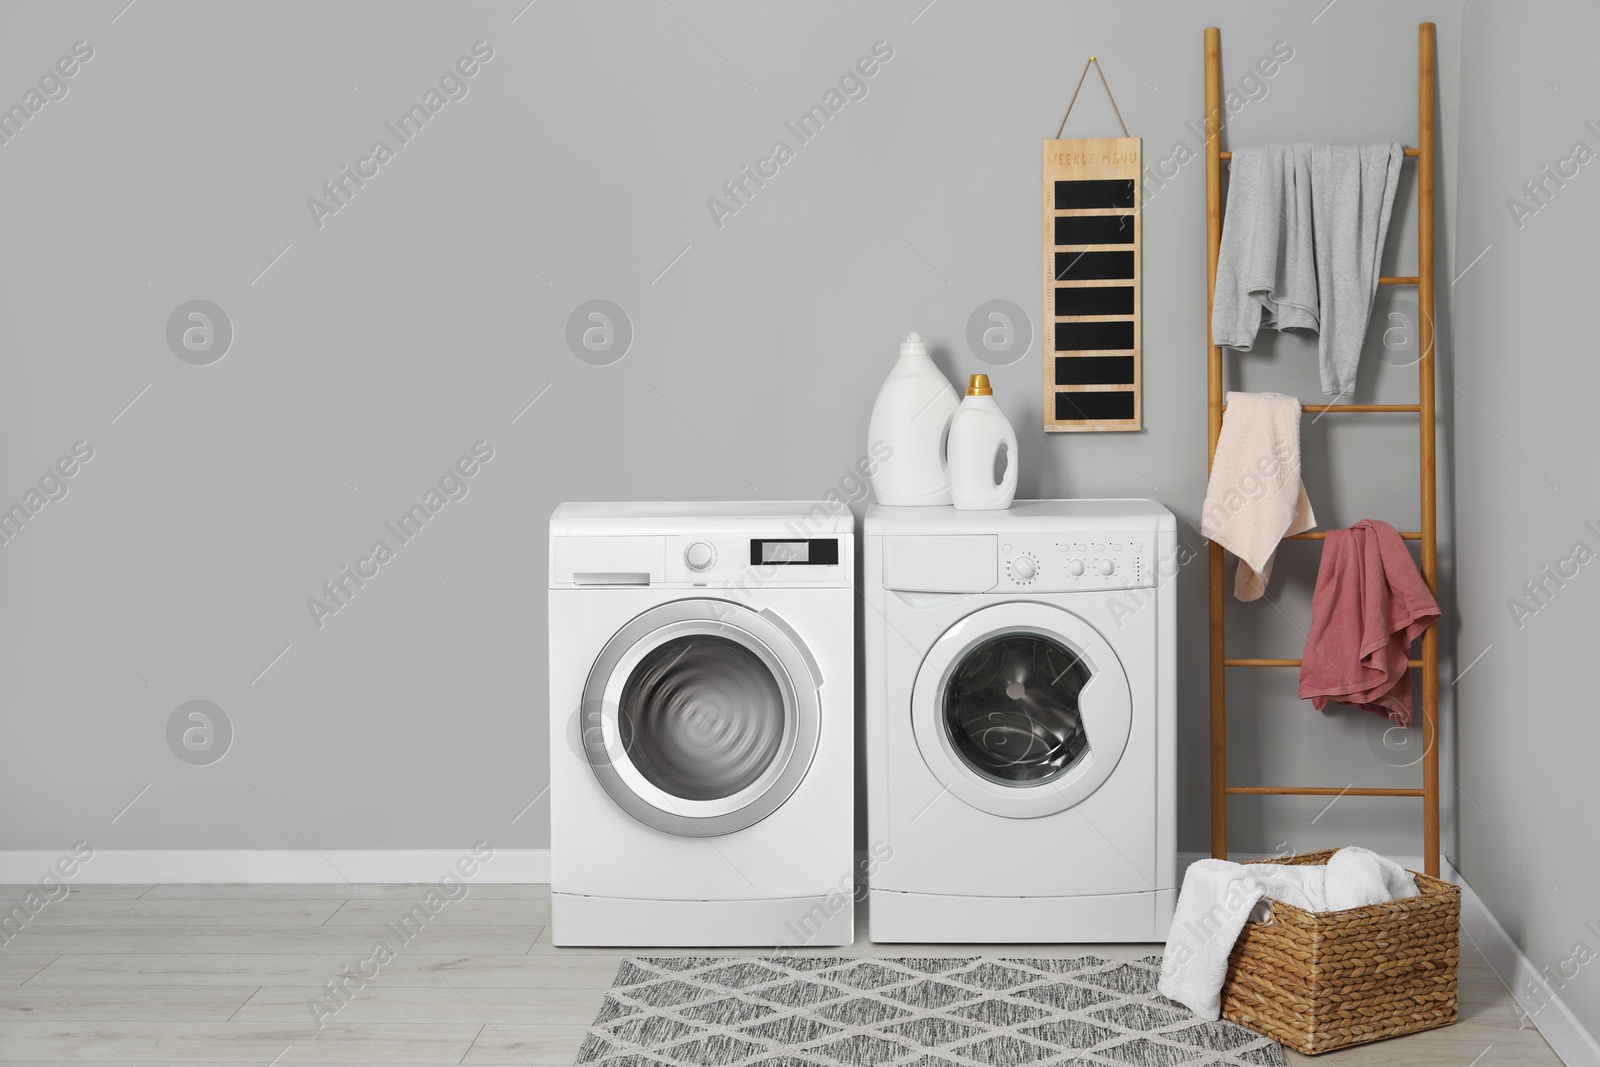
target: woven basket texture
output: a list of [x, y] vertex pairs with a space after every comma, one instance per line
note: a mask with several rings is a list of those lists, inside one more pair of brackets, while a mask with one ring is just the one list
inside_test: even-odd
[[[1274, 900], [1269, 921], [1247, 924], [1232, 952], [1222, 995], [1222, 1017], [1273, 1038], [1300, 1053], [1311, 1055], [1451, 1024], [1456, 1021], [1460, 932], [1460, 889], [1454, 885], [1414, 872], [1420, 896], [1342, 911], [1314, 913]], [[1335, 850], [1325, 850], [1267, 862], [1302, 865], [1325, 864]]]

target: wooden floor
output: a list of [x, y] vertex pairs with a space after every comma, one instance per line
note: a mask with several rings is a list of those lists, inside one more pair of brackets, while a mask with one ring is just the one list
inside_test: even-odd
[[[548, 936], [548, 889], [543, 886], [476, 885], [464, 899], [450, 903], [319, 1030], [310, 1005], [324, 996], [324, 985], [347, 968], [372, 973], [366, 959], [391, 923], [422, 900], [427, 888], [410, 885], [162, 885], [79, 887], [43, 908], [0, 952], [0, 1063], [122, 1065], [129, 1063], [284, 1064], [570, 1064], [625, 951], [553, 949]], [[1464, 952], [1459, 1025], [1336, 1054], [1322, 1063], [1346, 1067], [1560, 1065], [1535, 1029], [1520, 1026], [1513, 1001], [1469, 944]], [[862, 934], [853, 948], [816, 950], [827, 954], [1078, 955], [1129, 958], [1159, 951], [1159, 946], [902, 946], [870, 944]], [[29, 887], [0, 886], [5, 908], [21, 900]]]

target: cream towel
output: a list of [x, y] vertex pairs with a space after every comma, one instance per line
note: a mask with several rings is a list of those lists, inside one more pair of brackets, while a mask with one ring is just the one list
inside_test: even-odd
[[1278, 542], [1285, 536], [1310, 529], [1317, 524], [1301, 480], [1300, 443], [1301, 406], [1296, 398], [1280, 394], [1230, 392], [1203, 508], [1201, 534], [1239, 557], [1234, 594], [1241, 601], [1257, 600], [1265, 592]]

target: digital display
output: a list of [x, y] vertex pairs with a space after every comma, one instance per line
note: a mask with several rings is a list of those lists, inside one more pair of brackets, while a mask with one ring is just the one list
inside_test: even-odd
[[804, 541], [794, 542], [779, 542], [765, 541], [761, 543], [762, 563], [808, 563], [809, 553], [809, 543]]
[[839, 565], [839, 546], [837, 538], [817, 538], [813, 539], [751, 539], [751, 565], [809, 565], [818, 566]]

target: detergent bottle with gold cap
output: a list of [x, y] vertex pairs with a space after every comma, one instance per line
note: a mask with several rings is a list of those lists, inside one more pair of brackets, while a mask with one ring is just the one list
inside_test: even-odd
[[951, 421], [948, 440], [948, 462], [953, 506], [959, 510], [1002, 510], [1011, 507], [1016, 492], [1018, 471], [1017, 438], [1011, 425], [995, 400], [987, 374], [972, 374], [966, 393]]

